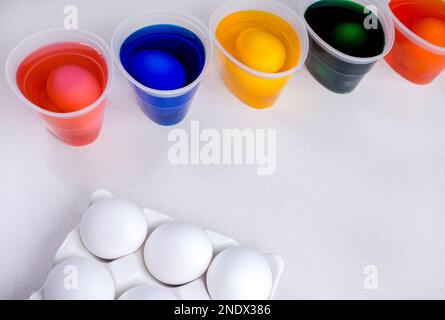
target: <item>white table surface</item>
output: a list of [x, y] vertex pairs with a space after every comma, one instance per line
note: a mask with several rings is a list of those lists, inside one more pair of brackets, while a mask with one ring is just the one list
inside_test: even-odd
[[[192, 120], [199, 120], [202, 128], [269, 128], [277, 130], [278, 152], [276, 175], [259, 178], [253, 166], [172, 166], [166, 155], [171, 145], [166, 139], [171, 128], [159, 127], [143, 116], [122, 76], [116, 72], [102, 134], [94, 144], [85, 148], [68, 147], [52, 137], [33, 113], [22, 105], [7, 86], [2, 70], [0, 84], [0, 299], [22, 299], [41, 286], [52, 265], [52, 257], [68, 232], [78, 224], [91, 192], [100, 187], [107, 188], [117, 195], [172, 215], [175, 219], [196, 222], [206, 228], [233, 236], [243, 244], [267, 253], [277, 253], [284, 257], [287, 264], [276, 296], [283, 299], [344, 298], [370, 299], [409, 298], [445, 298], [445, 79], [443, 75], [432, 85], [421, 87], [409, 83], [397, 75], [382, 60], [352, 95], [337, 95], [325, 90], [303, 69], [297, 73], [274, 108], [266, 111], [258, 111], [248, 108], [231, 95], [212, 66], [196, 97], [190, 114], [178, 127], [188, 129]], [[64, 4], [73, 4], [79, 7], [80, 27], [98, 33], [109, 43], [114, 28], [125, 18], [138, 11], [159, 8], [174, 8], [194, 14], [207, 23], [209, 15], [220, 1], [199, 0], [125, 1], [85, 0], [61, 1], [0, 0], [0, 63], [3, 69], [8, 52], [24, 37], [45, 28], [62, 26]], [[379, 289], [368, 291], [363, 288], [363, 267], [374, 264], [379, 270]]]

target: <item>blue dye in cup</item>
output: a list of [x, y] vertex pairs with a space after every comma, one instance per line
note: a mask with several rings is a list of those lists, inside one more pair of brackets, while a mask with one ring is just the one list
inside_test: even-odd
[[[136, 16], [123, 23], [116, 31], [112, 43], [114, 53], [119, 67], [128, 79], [136, 94], [140, 107], [147, 116], [155, 122], [161, 125], [168, 126], [177, 124], [185, 118], [189, 110], [194, 96], [198, 89], [200, 81], [208, 63], [208, 59], [211, 52], [211, 44], [207, 28], [196, 19], [190, 16], [178, 13], [182, 19], [167, 19], [167, 13], [152, 13], [147, 17], [145, 13], [145, 22], [150, 16], [154, 22], [166, 22], [140, 27], [142, 15]], [[189, 25], [183, 21], [188, 18]], [[168, 13], [168, 17], [172, 17], [172, 13]], [[182, 23], [170, 24], [177, 21]], [[136, 22], [131, 25], [132, 20]]]

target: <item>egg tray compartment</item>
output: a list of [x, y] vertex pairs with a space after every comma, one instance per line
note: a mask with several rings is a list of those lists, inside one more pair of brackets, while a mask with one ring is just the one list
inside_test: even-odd
[[[86, 248], [81, 239], [80, 235], [79, 226], [69, 233], [63, 243], [57, 251], [54, 258], [54, 267], [66, 259], [78, 257], [81, 258], [90, 258], [103, 264], [110, 273], [113, 279], [115, 287], [115, 299], [119, 298], [123, 293], [132, 288], [142, 285], [149, 285], [164, 288], [166, 289], [180, 300], [211, 300], [206, 285], [206, 274], [196, 280], [184, 285], [176, 286], [167, 285], [157, 280], [149, 273], [144, 260], [144, 252], [145, 240], [141, 247], [134, 253], [111, 261], [102, 259], [94, 255]], [[271, 254], [265, 254], [263, 255], [270, 267], [272, 274], [273, 285], [269, 299], [273, 299], [278, 284], [284, 268], [284, 261], [280, 256]], [[213, 258], [220, 252], [230, 247], [239, 246], [238, 242], [231, 238], [213, 231], [205, 230], [211, 241], [213, 248]], [[154, 230], [166, 223], [174, 221], [171, 217], [148, 208], [142, 208], [148, 223], [148, 228], [147, 239]], [[102, 199], [114, 197], [111, 193], [105, 190], [98, 190], [91, 196], [89, 206]], [[43, 289], [43, 285], [42, 288], [32, 294], [29, 299], [32, 300], [44, 300]]]

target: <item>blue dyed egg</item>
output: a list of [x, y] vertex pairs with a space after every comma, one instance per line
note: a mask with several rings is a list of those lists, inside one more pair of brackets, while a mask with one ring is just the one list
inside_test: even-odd
[[173, 90], [181, 88], [186, 85], [186, 73], [182, 64], [172, 55], [166, 52], [157, 50], [144, 50], [137, 53], [132, 57], [130, 65], [131, 75], [140, 83], [147, 87], [158, 90]]

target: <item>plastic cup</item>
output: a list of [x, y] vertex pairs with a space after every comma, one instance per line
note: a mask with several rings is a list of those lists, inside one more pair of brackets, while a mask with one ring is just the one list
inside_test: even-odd
[[432, 11], [434, 15], [442, 14], [442, 21], [445, 21], [445, 3], [440, 0], [435, 1], [427, 0], [411, 0], [407, 1], [388, 1], [388, 5], [395, 25], [395, 42], [392, 50], [386, 57], [387, 63], [399, 74], [406, 79], [416, 84], [429, 84], [445, 69], [445, 47], [441, 47], [433, 44], [420, 37], [406, 26], [392, 10], [397, 9], [403, 6], [416, 6], [413, 10], [417, 10], [416, 14], [425, 15], [423, 10]]
[[[381, 5], [379, 1], [365, 0], [354, 0], [353, 2], [360, 4], [366, 7], [371, 6], [377, 9], [377, 17], [382, 25], [385, 36], [385, 45], [382, 53], [376, 56], [363, 58], [348, 55], [341, 52], [322, 39], [305, 20], [310, 39], [310, 47], [308, 57], [306, 61], [306, 67], [311, 74], [318, 82], [331, 91], [336, 93], [343, 94], [352, 92], [359, 84], [366, 74], [370, 71], [377, 61], [386, 56], [392, 47], [394, 40], [394, 26], [391, 18], [385, 7]], [[300, 4], [300, 13], [303, 17], [307, 9], [314, 3], [321, 0], [303, 0]]]
[[[108, 95], [112, 70], [111, 58], [107, 44], [98, 36], [90, 32], [81, 30], [50, 29], [38, 33], [27, 38], [18, 44], [12, 51], [7, 59], [5, 71], [7, 80], [10, 86], [19, 98], [23, 104], [30, 108], [39, 115], [51, 133], [66, 144], [74, 146], [82, 146], [87, 145], [95, 141], [99, 135], [102, 127], [104, 111]], [[28, 57], [46, 46], [70, 42], [75, 43], [92, 48], [102, 60], [92, 62], [100, 64], [105, 84], [101, 96], [92, 104], [78, 111], [66, 113], [54, 112], [44, 109], [30, 101], [23, 93], [18, 83], [18, 71], [22, 64]]]
[[[210, 29], [215, 42], [220, 72], [225, 83], [229, 90], [238, 98], [249, 106], [254, 108], [261, 109], [271, 107], [276, 101], [292, 76], [303, 65], [307, 55], [308, 49], [308, 37], [303, 20], [289, 7], [279, 2], [272, 0], [231, 0], [224, 3], [215, 10], [210, 19]], [[280, 19], [279, 28], [295, 51], [298, 50], [296, 54], [287, 48], [287, 68], [283, 71], [272, 73], [258, 71], [241, 62], [225, 48], [216, 35], [218, 28], [223, 20], [232, 14], [251, 10], [264, 12], [272, 14]]]
[[[196, 18], [188, 14], [178, 12], [166, 11], [152, 11], [135, 15], [125, 20], [115, 31], [112, 38], [112, 54], [118, 68], [128, 81], [135, 93], [139, 104], [143, 112], [152, 120], [159, 125], [168, 126], [175, 125], [181, 122], [185, 117], [189, 110], [194, 96], [197, 91], [209, 64], [209, 60], [212, 54], [212, 44], [207, 27], [200, 21]], [[156, 90], [143, 85], [130, 75], [123, 65], [121, 59], [120, 54], [122, 46], [127, 38], [137, 31], [152, 25], [172, 25], [181, 27], [191, 32], [200, 39], [205, 51], [205, 62], [201, 72], [194, 81], [184, 87], [174, 90]]]

